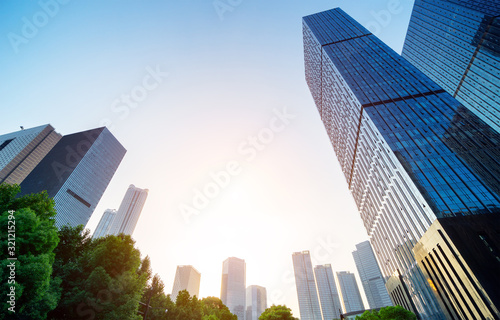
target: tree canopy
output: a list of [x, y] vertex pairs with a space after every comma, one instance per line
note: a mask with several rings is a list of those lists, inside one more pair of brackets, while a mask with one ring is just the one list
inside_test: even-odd
[[268, 308], [260, 315], [259, 320], [298, 320], [298, 318], [293, 317], [293, 315], [291, 309], [286, 307], [285, 305], [273, 305], [269, 308]]
[[389, 306], [382, 308], [378, 311], [374, 310], [375, 311], [366, 311], [360, 316], [355, 317], [358, 320], [416, 320], [417, 318], [415, 314], [407, 310], [400, 306]]
[[46, 192], [15, 198], [20, 191], [19, 185], [0, 184], [0, 250], [4, 253], [9, 252], [11, 260], [3, 259], [0, 263], [0, 295], [6, 298], [10, 295], [16, 298], [9, 299], [10, 303], [6, 303], [5, 298], [1, 303], [0, 320], [7, 319], [46, 319], [47, 313], [56, 307], [61, 291], [59, 287], [60, 279], [52, 277], [52, 267], [55, 257], [54, 251], [59, 241], [54, 219], [55, 213], [53, 199], [49, 198]]

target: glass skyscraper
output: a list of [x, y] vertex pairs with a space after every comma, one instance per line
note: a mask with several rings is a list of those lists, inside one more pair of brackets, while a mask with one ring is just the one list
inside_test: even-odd
[[370, 309], [381, 308], [387, 306], [391, 306], [392, 302], [385, 286], [385, 282], [377, 262], [369, 241], [365, 241], [356, 245], [356, 250], [352, 252], [353, 256], [361, 281]]
[[175, 302], [177, 297], [178, 293], [183, 290], [187, 290], [191, 296], [197, 296], [199, 299], [199, 289], [200, 285], [201, 273], [196, 270], [193, 266], [189, 265], [182, 266], [177, 266], [171, 297], [172, 301]]
[[500, 132], [500, 2], [488, 0], [416, 0], [414, 6], [402, 55], [465, 106], [496, 130]]
[[415, 67], [396, 53], [339, 8], [303, 17], [303, 30], [306, 80], [368, 234], [384, 276], [389, 279], [386, 284], [394, 304], [404, 305], [424, 319], [441, 319], [445, 317], [431, 287], [415, 260], [413, 248], [437, 218], [458, 217], [481, 214], [500, 214], [500, 134], [483, 121]]
[[60, 227], [67, 224], [71, 226], [86, 225], [88, 221], [126, 152], [124, 148], [106, 127], [99, 128], [63, 136], [59, 141], [28, 176], [24, 180], [21, 184], [21, 194], [36, 193], [47, 189], [49, 197], [54, 197], [56, 214], [56, 226]]
[[101, 218], [92, 236], [93, 239], [97, 238], [104, 237], [109, 234], [109, 231], [117, 213], [118, 212], [114, 209], [106, 209]]
[[267, 308], [267, 295], [266, 288], [260, 286], [254, 285], [250, 285], [252, 286], [247, 287], [246, 294], [246, 320], [258, 320], [260, 316]]
[[324, 320], [336, 319], [340, 319], [340, 314], [342, 310], [342, 306], [340, 302], [339, 294], [337, 288], [332, 268], [330, 264], [324, 265], [318, 265], [314, 267], [314, 271], [317, 287], [322, 314]]
[[303, 251], [301, 252], [296, 252], [292, 254], [294, 272], [300, 313], [300, 320], [323, 320], [319, 302], [317, 289], [310, 255], [309, 251]]
[[238, 316], [238, 320], [245, 320], [246, 300], [246, 265], [245, 260], [234, 257], [230, 257], [223, 262], [221, 288], [221, 300], [229, 309], [234, 314]]
[[350, 272], [346, 271], [337, 272], [337, 277], [341, 294], [343, 306], [346, 313], [364, 310], [364, 306], [358, 286], [354, 274]]
[[16, 184], [20, 184], [26, 177], [47, 154], [62, 137], [59, 133], [55, 132], [54, 128], [49, 124], [22, 130], [12, 133], [6, 134], [0, 136], [0, 183]]
[[136, 188], [133, 184], [129, 186], [117, 212], [109, 231], [109, 234], [117, 235], [123, 233], [128, 235], [132, 235], [137, 223], [148, 195], [148, 189]]

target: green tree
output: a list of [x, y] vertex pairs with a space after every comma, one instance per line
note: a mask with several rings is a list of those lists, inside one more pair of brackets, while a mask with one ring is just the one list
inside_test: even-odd
[[285, 305], [273, 305], [269, 308], [268, 308], [260, 315], [259, 320], [298, 320], [298, 318], [293, 317], [291, 309], [286, 307]]
[[221, 299], [214, 297], [207, 297], [200, 300], [202, 301], [203, 315], [202, 320], [237, 320], [237, 316], [231, 313], [228, 307], [222, 303]]
[[[3, 259], [0, 264], [0, 295], [6, 298], [8, 294], [15, 294], [15, 309], [15, 314], [7, 309], [14, 306], [2, 301], [1, 306], [0, 319], [46, 319], [48, 312], [56, 307], [60, 296], [60, 279], [52, 277], [52, 267], [55, 255], [54, 251], [59, 241], [54, 219], [56, 213], [54, 209], [54, 201], [44, 192], [15, 198], [20, 191], [19, 185], [0, 184], [0, 249], [2, 253], [12, 252], [16, 260]], [[15, 246], [15, 250], [9, 249]]]
[[[146, 305], [149, 299], [149, 305], [150, 307], [147, 316], [147, 320], [159, 320], [164, 319], [166, 315], [165, 311], [170, 307], [172, 308], [173, 302], [164, 294], [164, 285], [161, 279], [158, 274], [155, 274], [150, 283], [145, 289], [141, 300]], [[140, 309], [143, 313], [145, 310], [145, 306], [141, 306]], [[148, 260], [149, 262], [149, 257], [146, 257]]]
[[357, 316], [356, 319], [363, 320], [416, 320], [417, 318], [415, 314], [407, 310], [400, 306], [388, 306], [383, 308], [382, 308], [377, 312], [376, 310], [372, 311], [365, 311], [361, 316]]
[[142, 319], [137, 313], [140, 299], [151, 273], [149, 259], [141, 260], [139, 250], [134, 247], [134, 242], [130, 236], [121, 234], [117, 236], [109, 236], [97, 239], [89, 239], [88, 231], [84, 231], [82, 226], [77, 227], [62, 227], [59, 233], [61, 240], [60, 246], [57, 247], [54, 274], [61, 278], [64, 292], [57, 308], [49, 314], [51, 319]]

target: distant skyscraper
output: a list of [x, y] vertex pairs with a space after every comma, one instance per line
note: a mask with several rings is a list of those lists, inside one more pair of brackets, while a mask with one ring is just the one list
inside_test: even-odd
[[500, 5], [499, 1], [483, 0], [416, 0], [414, 6], [403, 50], [402, 56], [408, 60], [459, 101], [496, 130], [500, 132], [500, 48], [498, 44], [500, 40]]
[[48, 124], [29, 129], [25, 129], [8, 134], [0, 135], [0, 183], [20, 184], [26, 177], [56, 144], [61, 139], [61, 135], [57, 133], [51, 125]]
[[384, 280], [369, 241], [365, 241], [356, 245], [356, 250], [352, 253], [368, 302], [370, 309], [380, 308], [393, 305], [386, 288]]
[[38, 193], [43, 190], [47, 190], [49, 196], [54, 198], [55, 202], [56, 218], [56, 225], [60, 227], [67, 224], [71, 226], [86, 225], [106, 188], [122, 159], [126, 151], [123, 147], [107, 128], [103, 127], [64, 136], [51, 150], [21, 184], [21, 194]]
[[315, 276], [319, 297], [323, 318], [325, 320], [340, 319], [340, 314], [342, 307], [333, 273], [332, 268], [330, 264], [320, 265], [314, 267]]
[[266, 288], [257, 285], [253, 285], [246, 288], [246, 320], [258, 320], [260, 316], [267, 308], [267, 297]]
[[223, 261], [221, 291], [221, 300], [229, 309], [234, 314], [238, 316], [238, 320], [245, 320], [246, 290], [246, 265], [244, 260], [235, 257], [231, 257]]
[[178, 293], [183, 290], [187, 290], [191, 296], [197, 296], [199, 299], [199, 291], [201, 275], [193, 266], [189, 265], [183, 266], [177, 266], [171, 298], [175, 303]]
[[343, 271], [341, 272], [337, 272], [337, 278], [339, 282], [340, 291], [341, 291], [342, 300], [344, 307], [346, 313], [363, 310], [365, 309], [362, 300], [358, 286], [354, 274], [347, 271]]
[[117, 235], [123, 233], [128, 235], [132, 235], [137, 223], [148, 195], [148, 189], [142, 189], [135, 187], [134, 184], [130, 185], [118, 210], [109, 230], [109, 234]]
[[309, 251], [304, 251], [300, 252], [296, 252], [292, 255], [296, 286], [300, 312], [300, 320], [322, 320], [322, 316], [318, 296], [311, 259]]
[[97, 226], [93, 234], [92, 238], [97, 238], [104, 237], [109, 234], [110, 228], [115, 217], [117, 213], [117, 211], [113, 209], [106, 209]]
[[363, 221], [384, 276], [388, 278], [386, 284], [393, 303], [403, 305], [424, 319], [444, 319], [445, 315], [427, 278], [417, 264], [413, 249], [436, 219], [500, 213], [500, 134], [493, 129], [415, 67], [397, 54], [339, 8], [304, 17], [303, 22], [304, 47], [306, 79], [319, 112]]

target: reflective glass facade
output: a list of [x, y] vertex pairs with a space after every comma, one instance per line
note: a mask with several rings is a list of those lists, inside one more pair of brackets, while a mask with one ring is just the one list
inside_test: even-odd
[[109, 234], [109, 231], [114, 220], [116, 216], [116, 210], [112, 209], [107, 209], [102, 216], [93, 234], [92, 238], [97, 238], [104, 237]]
[[221, 289], [221, 300], [229, 309], [234, 314], [238, 316], [238, 320], [245, 320], [246, 300], [246, 265], [245, 260], [233, 257], [230, 257], [223, 262]]
[[196, 270], [193, 266], [189, 265], [183, 266], [177, 266], [173, 287], [171, 297], [172, 301], [176, 301], [177, 296], [179, 292], [183, 290], [187, 290], [191, 297], [196, 296], [199, 298], [199, 289], [200, 285], [201, 273]]
[[[306, 79], [370, 239], [384, 276], [389, 277], [399, 272], [412, 302], [420, 317], [428, 319], [443, 319], [444, 315], [424, 276], [416, 263], [412, 249], [437, 217], [453, 217], [487, 213], [500, 214], [500, 137], [498, 133], [419, 70], [396, 53], [340, 9], [334, 9], [303, 18], [304, 51]], [[397, 297], [391, 294], [391, 299], [397, 303]]]
[[336, 284], [331, 265], [329, 263], [325, 265], [319, 265], [314, 267], [314, 271], [317, 287], [323, 318], [325, 320], [336, 319], [340, 319], [340, 315], [342, 308], [339, 295]]
[[246, 320], [258, 320], [260, 316], [267, 308], [267, 293], [266, 288], [255, 285], [247, 287], [246, 296]]
[[414, 248], [416, 258], [448, 319], [500, 319], [500, 215], [486, 214], [481, 215], [447, 218], [440, 218], [436, 220]]
[[118, 210], [115, 218], [110, 228], [109, 234], [117, 235], [123, 233], [128, 235], [132, 235], [137, 223], [148, 195], [148, 189], [144, 189], [138, 188], [133, 185], [130, 185], [124, 197]]
[[51, 125], [47, 124], [35, 128], [25, 129], [13, 133], [5, 134], [0, 136], [0, 183], [16, 184], [20, 184], [26, 177], [47, 154], [63, 136], [57, 133]]
[[341, 294], [343, 306], [346, 313], [363, 310], [365, 309], [362, 300], [360, 292], [354, 274], [347, 271], [337, 272], [337, 277]]
[[310, 255], [309, 251], [303, 251], [301, 252], [295, 252], [292, 256], [297, 293], [301, 320], [323, 320], [319, 302], [317, 289]]
[[52, 149], [37, 166], [26, 178], [21, 185], [21, 194], [36, 193], [46, 189], [49, 196], [54, 198], [55, 202], [56, 218], [56, 226], [61, 226], [67, 224], [71, 226], [86, 225], [106, 188], [119, 165], [126, 151], [123, 147], [107, 128], [104, 127], [64, 136]]
[[385, 286], [385, 282], [377, 262], [369, 241], [365, 241], [356, 245], [356, 250], [352, 253], [361, 281], [369, 305], [369, 309], [381, 308], [387, 306], [392, 306], [392, 303]]
[[496, 130], [500, 132], [500, 5], [499, 1], [483, 0], [416, 0], [412, 14], [402, 55], [444, 89]]

